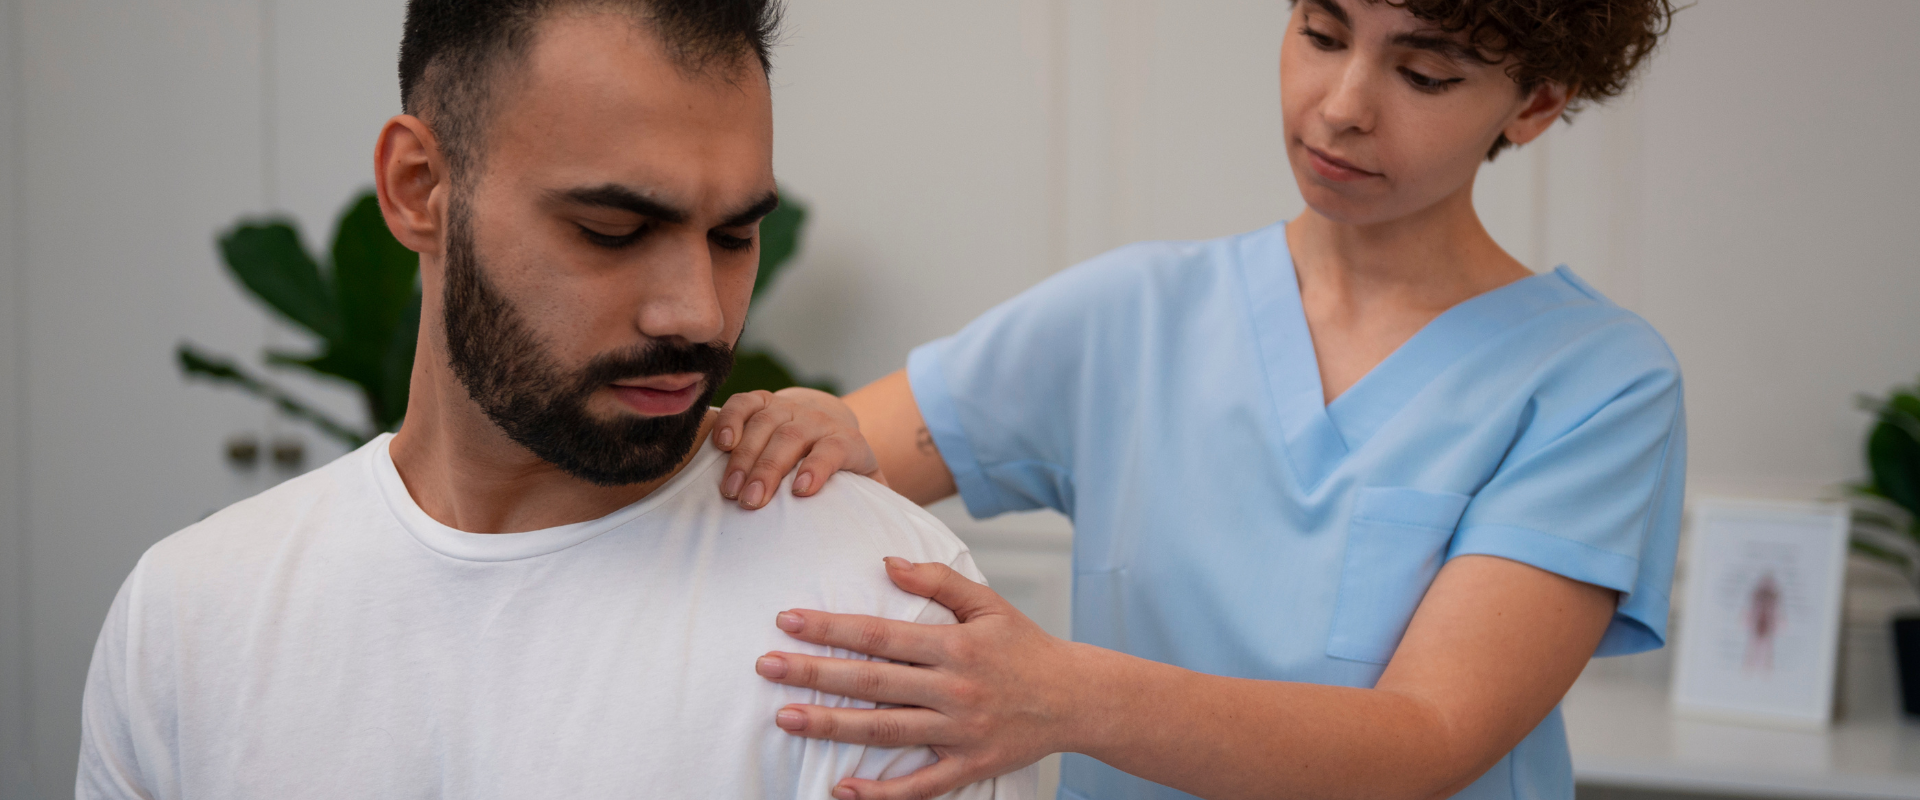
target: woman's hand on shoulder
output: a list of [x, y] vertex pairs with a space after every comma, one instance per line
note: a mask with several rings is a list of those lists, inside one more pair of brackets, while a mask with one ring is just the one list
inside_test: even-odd
[[1115, 654], [1053, 637], [994, 591], [945, 565], [887, 558], [885, 569], [896, 586], [946, 608], [958, 624], [929, 624], [799, 609], [779, 613], [775, 624], [794, 638], [811, 644], [864, 653], [881, 660], [842, 659], [787, 652], [769, 652], [754, 667], [761, 676], [777, 683], [893, 707], [868, 708], [789, 704], [776, 713], [775, 724], [791, 735], [870, 747], [932, 746], [939, 760], [907, 775], [881, 780], [844, 777], [832, 792], [835, 800], [910, 800], [944, 795], [962, 787], [1019, 770], [1049, 754], [1075, 748], [1093, 717], [1084, 695], [1108, 673]]
[[850, 471], [886, 483], [873, 450], [862, 435], [858, 419], [845, 403], [830, 393], [795, 386], [775, 392], [755, 391], [730, 396], [717, 418], [712, 435], [716, 447], [731, 454], [720, 488], [723, 497], [739, 501], [741, 507], [754, 510], [767, 504], [786, 475], [797, 470], [793, 485], [794, 495], [805, 497], [817, 493], [836, 471]]

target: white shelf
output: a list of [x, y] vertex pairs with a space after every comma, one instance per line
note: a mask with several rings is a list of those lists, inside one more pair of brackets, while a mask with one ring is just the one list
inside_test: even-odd
[[1920, 725], [1903, 721], [1889, 712], [1842, 720], [1826, 730], [1800, 730], [1742, 726], [1677, 717], [1671, 712], [1664, 683], [1584, 678], [1570, 692], [1563, 705], [1578, 783], [1651, 790], [1782, 798], [1832, 798], [1836, 800], [1920, 799]]

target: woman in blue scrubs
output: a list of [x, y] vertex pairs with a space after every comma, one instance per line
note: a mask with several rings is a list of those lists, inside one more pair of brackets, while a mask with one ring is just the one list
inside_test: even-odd
[[954, 608], [962, 624], [930, 627], [795, 609], [775, 622], [801, 640], [859, 651], [901, 664], [770, 653], [756, 667], [768, 679], [902, 707], [861, 710], [792, 705], [776, 721], [794, 734], [868, 744], [935, 744], [944, 759], [910, 777], [837, 786], [835, 798], [922, 798], [1065, 751], [1061, 797], [1571, 798], [1574, 784], [1558, 703], [1589, 658], [1662, 646], [1682, 498], [1685, 451], [1680, 372], [1658, 333], [1564, 269], [1535, 276], [1489, 238], [1470, 203], [1477, 167], [1503, 148], [1536, 139], [1574, 103], [1617, 95], [1665, 28], [1666, 1], [1299, 0], [1280, 53], [1286, 149], [1307, 210], [1293, 221], [1224, 240], [1131, 245], [1059, 273], [946, 338], [915, 349], [905, 370], [840, 400], [807, 390], [736, 397], [723, 413], [715, 441], [735, 454], [721, 491], [757, 508], [797, 462], [793, 491], [809, 495], [841, 467], [878, 476], [922, 504], [958, 492], [975, 517], [1048, 506], [1075, 521], [1073, 643], [1051, 638], [993, 593], [938, 564], [888, 563], [896, 584]]

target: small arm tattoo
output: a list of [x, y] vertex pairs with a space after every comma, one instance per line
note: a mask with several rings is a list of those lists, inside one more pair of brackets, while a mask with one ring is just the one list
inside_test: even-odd
[[916, 445], [921, 452], [928, 455], [938, 456], [938, 450], [933, 438], [928, 428], [924, 426], [919, 428], [916, 434]]

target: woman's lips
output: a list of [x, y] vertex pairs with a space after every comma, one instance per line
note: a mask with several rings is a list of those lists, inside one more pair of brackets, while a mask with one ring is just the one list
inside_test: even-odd
[[704, 382], [703, 377], [664, 376], [633, 382], [629, 384], [617, 383], [610, 386], [617, 398], [631, 409], [645, 416], [669, 416], [682, 413], [689, 409], [698, 398]]
[[1302, 145], [1308, 154], [1311, 167], [1321, 177], [1331, 181], [1342, 182], [1349, 182], [1372, 178], [1384, 177], [1381, 174], [1364, 170], [1350, 163], [1319, 151], [1309, 146]]

